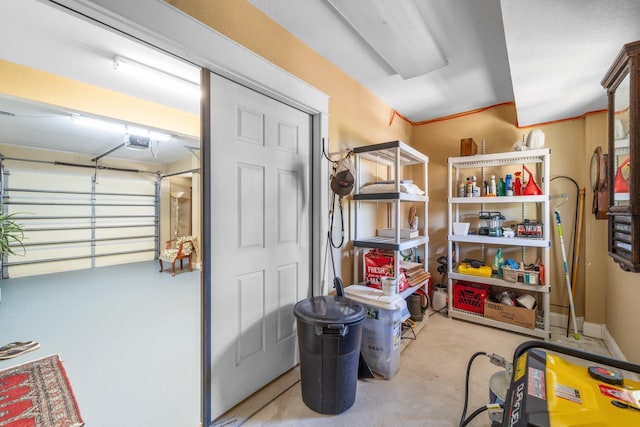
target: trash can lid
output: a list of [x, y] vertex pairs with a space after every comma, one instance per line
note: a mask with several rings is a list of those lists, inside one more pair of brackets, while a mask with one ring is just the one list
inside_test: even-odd
[[358, 323], [364, 319], [365, 315], [365, 309], [360, 303], [348, 298], [337, 296], [319, 296], [299, 301], [294, 307], [294, 313], [297, 318], [312, 324], [333, 324], [338, 323], [351, 324]]
[[388, 296], [384, 295], [382, 291], [368, 286], [360, 285], [352, 285], [345, 288], [344, 290], [347, 297], [361, 303], [366, 307], [376, 307], [385, 310], [392, 311], [396, 311], [400, 310], [401, 320], [404, 321], [410, 317], [410, 314], [408, 309], [406, 300], [401, 295], [397, 294]]
[[362, 285], [353, 285], [345, 287], [344, 291], [347, 297], [366, 305], [375, 306], [387, 310], [401, 310], [406, 304], [406, 303], [400, 294], [388, 295], [384, 295], [382, 290]]

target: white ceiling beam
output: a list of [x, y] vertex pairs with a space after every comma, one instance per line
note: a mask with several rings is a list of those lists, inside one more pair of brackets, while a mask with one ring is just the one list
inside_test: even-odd
[[439, 45], [431, 32], [413, 0], [329, 0], [329, 2], [338, 12], [354, 29], [385, 61], [402, 79], [409, 79], [420, 76], [441, 68], [447, 65], [447, 61]]

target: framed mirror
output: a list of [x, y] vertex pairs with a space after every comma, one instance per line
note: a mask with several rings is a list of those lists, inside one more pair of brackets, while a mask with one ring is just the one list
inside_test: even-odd
[[640, 152], [639, 128], [640, 122], [640, 41], [624, 45], [602, 82], [603, 87], [607, 90], [608, 100], [608, 186], [609, 192], [608, 223], [608, 250], [610, 255], [624, 270], [636, 272], [640, 271], [640, 213], [639, 186], [640, 176], [637, 171]]

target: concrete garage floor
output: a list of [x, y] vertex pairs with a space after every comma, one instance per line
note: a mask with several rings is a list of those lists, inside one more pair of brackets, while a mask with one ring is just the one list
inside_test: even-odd
[[[410, 345], [402, 352], [400, 371], [389, 381], [379, 377], [369, 380], [358, 380], [356, 401], [350, 409], [341, 414], [333, 416], [316, 413], [305, 405], [301, 397], [301, 384], [297, 383], [247, 420], [242, 426], [338, 426], [351, 427], [355, 426], [380, 427], [394, 426], [413, 427], [424, 426], [445, 427], [458, 426], [463, 409], [465, 378], [468, 361], [475, 352], [497, 353], [511, 362], [515, 350], [518, 345], [533, 338], [476, 324], [450, 319], [440, 314], [435, 314]], [[501, 369], [490, 363], [487, 357], [477, 357], [473, 363], [470, 378], [467, 416], [479, 407], [489, 402], [489, 382], [492, 374]], [[603, 341], [582, 336], [577, 341], [570, 335], [567, 339], [565, 329], [553, 328], [551, 342], [563, 344], [588, 351], [609, 356]], [[486, 412], [477, 416], [469, 426], [491, 426]]]

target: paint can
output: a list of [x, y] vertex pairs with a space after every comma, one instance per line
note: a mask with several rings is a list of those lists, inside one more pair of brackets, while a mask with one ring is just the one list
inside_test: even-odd
[[395, 278], [391, 277], [383, 277], [381, 278], [382, 284], [383, 295], [388, 296], [396, 295], [398, 293], [397, 288], [397, 282]]

